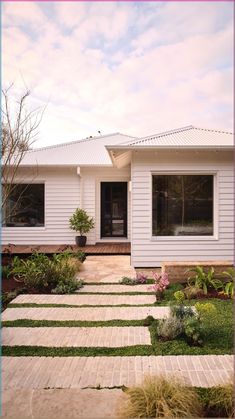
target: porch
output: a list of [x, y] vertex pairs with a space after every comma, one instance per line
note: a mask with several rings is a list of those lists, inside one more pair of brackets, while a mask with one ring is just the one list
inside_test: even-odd
[[13, 254], [15, 255], [19, 254], [24, 255], [31, 254], [32, 252], [47, 253], [45, 254], [60, 253], [66, 251], [66, 250], [74, 252], [80, 250], [89, 255], [131, 255], [131, 246], [130, 242], [120, 243], [116, 242], [106, 242], [104, 243], [97, 243], [94, 245], [88, 245], [84, 247], [79, 247], [75, 245], [22, 245], [18, 245], [10, 244], [2, 246], [2, 251], [1, 251], [3, 255], [9, 254]]

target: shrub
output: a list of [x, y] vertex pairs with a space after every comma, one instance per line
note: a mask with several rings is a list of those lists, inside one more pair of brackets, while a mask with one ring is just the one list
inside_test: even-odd
[[126, 418], [141, 418], [176, 417], [181, 418], [200, 417], [202, 409], [196, 392], [192, 387], [187, 387], [173, 376], [169, 379], [162, 376], [145, 377], [142, 385], [129, 388], [125, 391], [126, 396], [119, 410], [119, 416]]
[[183, 322], [178, 318], [174, 316], [170, 316], [170, 317], [163, 319], [159, 320], [157, 329], [157, 333], [160, 338], [165, 341], [169, 341], [173, 340], [182, 334], [184, 329], [183, 326]]
[[149, 315], [144, 319], [143, 324], [145, 326], [150, 326], [155, 320], [153, 316]]
[[83, 287], [83, 282], [75, 279], [70, 279], [68, 280], [60, 281], [57, 285], [51, 292], [54, 294], [69, 294], [73, 293], [82, 287]]
[[201, 346], [203, 342], [202, 337], [202, 332], [201, 323], [199, 319], [199, 318], [195, 317], [188, 317], [184, 319], [184, 332], [186, 336], [187, 340], [190, 345], [199, 346]]
[[205, 317], [210, 317], [216, 314], [216, 310], [215, 306], [211, 303], [201, 303], [197, 302], [195, 305], [195, 307], [199, 316], [200, 319], [207, 318]]
[[176, 317], [182, 320], [187, 317], [191, 317], [195, 316], [195, 314], [192, 308], [187, 306], [179, 305], [172, 304], [171, 303], [170, 308], [171, 315]]
[[62, 283], [67, 286], [62, 289], [71, 289], [68, 285], [70, 282], [72, 290], [77, 282], [75, 279], [76, 268], [71, 264], [71, 258], [69, 258], [68, 254], [54, 254], [51, 259], [47, 256], [45, 254], [33, 253], [28, 259], [24, 260], [17, 257], [13, 258], [12, 270], [12, 274], [17, 281], [23, 282], [27, 289], [31, 290], [35, 290], [39, 292], [49, 292], [60, 284], [60, 289]]
[[210, 399], [208, 404], [208, 408], [211, 414], [212, 413], [215, 417], [219, 417], [221, 418], [226, 417], [233, 418], [235, 413], [234, 410], [234, 387], [232, 383], [227, 383], [229, 384], [221, 385], [216, 387], [212, 387], [210, 390]]
[[73, 230], [80, 233], [81, 236], [86, 233], [88, 233], [93, 227], [94, 229], [94, 220], [93, 218], [88, 216], [87, 212], [83, 209], [77, 208], [71, 218], [69, 219], [70, 227]]
[[179, 290], [180, 291], [177, 291], [173, 294], [175, 299], [178, 304], [183, 304], [184, 298], [185, 300], [185, 296], [183, 291]]
[[136, 280], [132, 278], [128, 277], [124, 277], [126, 276], [122, 277], [120, 281], [119, 282], [120, 284], [127, 285], [136, 285]]

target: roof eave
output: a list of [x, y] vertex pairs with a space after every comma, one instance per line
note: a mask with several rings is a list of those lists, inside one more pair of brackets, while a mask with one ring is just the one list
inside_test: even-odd
[[223, 145], [199, 146], [192, 145], [194, 146], [179, 146], [181, 145], [176, 146], [168, 145], [170, 146], [153, 145], [125, 146], [121, 146], [115, 145], [117, 146], [106, 146], [107, 151], [108, 150], [109, 154], [114, 150], [122, 151], [131, 150], [147, 150], [151, 149], [172, 150], [219, 150], [217, 149], [226, 150], [231, 150], [235, 147], [232, 145], [227, 146]]

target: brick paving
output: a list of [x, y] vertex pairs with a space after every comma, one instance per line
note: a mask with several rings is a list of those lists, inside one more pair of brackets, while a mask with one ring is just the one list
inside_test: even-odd
[[140, 383], [146, 374], [161, 374], [169, 376], [176, 375], [184, 380], [186, 384], [195, 386], [208, 387], [228, 382], [232, 378], [233, 370], [233, 356], [229, 355], [204, 355], [202, 356], [169, 356], [103, 357], [3, 357], [2, 364], [3, 384], [3, 388], [7, 389], [66, 388], [79, 388], [99, 386], [104, 387], [109, 387], [125, 385], [127, 386]]
[[149, 293], [153, 292], [151, 289], [151, 284], [145, 285], [146, 284], [141, 285], [137, 285], [131, 286], [133, 285], [128, 285], [114, 284], [110, 285], [106, 284], [108, 285], [84, 285], [84, 287], [78, 290], [79, 295], [80, 294], [85, 292], [86, 293], [101, 293], [99, 292], [106, 293], [119, 293], [136, 292], [140, 293], [144, 292], [144, 293], [148, 292]]
[[117, 347], [139, 345], [150, 345], [151, 343], [149, 330], [145, 327], [87, 327], [39, 327], [35, 328], [25, 327], [13, 327], [9, 328], [3, 328], [2, 333], [2, 344], [8, 346], [22, 345], [31, 346], [58, 347]]
[[159, 319], [169, 316], [169, 307], [159, 307], [149, 306], [145, 307], [141, 307], [100, 307], [88, 308], [79, 307], [75, 308], [53, 307], [49, 307], [27, 308], [23, 307], [17, 308], [7, 308], [2, 314], [2, 321], [22, 319], [41, 320], [71, 320], [94, 321], [99, 320], [103, 321], [120, 319], [123, 320], [140, 320], [145, 319], [148, 315], [152, 315], [154, 318]]
[[23, 294], [16, 297], [12, 302], [18, 304], [26, 303], [47, 304], [57, 304], [80, 305], [99, 305], [97, 306], [110, 305], [115, 306], [124, 304], [131, 305], [136, 305], [153, 304], [156, 300], [154, 295], [116, 295], [86, 295], [72, 294], [68, 295], [36, 294]]

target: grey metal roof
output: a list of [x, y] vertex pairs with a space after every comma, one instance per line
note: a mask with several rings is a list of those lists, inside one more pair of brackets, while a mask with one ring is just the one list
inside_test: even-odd
[[43, 166], [62, 166], [103, 165], [112, 165], [111, 159], [108, 152], [105, 147], [106, 144], [114, 145], [119, 144], [128, 143], [135, 138], [121, 133], [115, 133], [113, 134], [89, 138], [88, 139], [75, 141], [42, 148], [29, 150], [24, 157], [21, 164], [23, 166], [30, 166], [34, 165]]
[[215, 130], [211, 130], [202, 128], [198, 128], [191, 125], [186, 127], [181, 128], [142, 138], [129, 142], [129, 146], [138, 147], [148, 146], [171, 147], [222, 147], [233, 147], [233, 133], [229, 132]]

